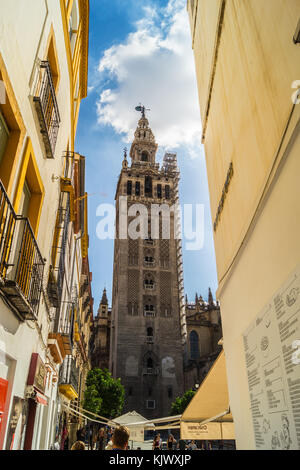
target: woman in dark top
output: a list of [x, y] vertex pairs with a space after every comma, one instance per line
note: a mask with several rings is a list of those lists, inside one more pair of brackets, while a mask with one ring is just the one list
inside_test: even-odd
[[153, 441], [153, 444], [152, 449], [155, 450], [159, 450], [160, 444], [160, 436], [158, 435], [156, 435]]
[[168, 436], [167, 445], [168, 450], [173, 450], [173, 447], [176, 442], [176, 440], [175, 440], [173, 435], [171, 434]]

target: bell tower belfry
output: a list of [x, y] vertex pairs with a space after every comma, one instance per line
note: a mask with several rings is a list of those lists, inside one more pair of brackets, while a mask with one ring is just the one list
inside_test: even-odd
[[134, 136], [134, 140], [131, 146], [130, 155], [132, 162], [146, 162], [154, 164], [155, 162], [155, 158], [158, 146], [156, 142], [155, 143], [155, 138], [151, 129], [149, 126], [149, 122], [144, 113], [138, 123], [138, 126], [135, 132]]
[[[170, 232], [166, 238], [162, 233], [162, 214], [159, 215], [159, 237], [152, 237], [151, 226], [151, 209], [153, 205], [171, 207], [177, 202], [179, 173], [175, 154], [166, 154], [162, 167], [155, 161], [158, 146], [143, 107], [135, 108], [143, 114], [138, 122], [130, 150], [131, 164], [127, 163], [127, 150], [125, 152], [116, 192], [116, 234], [114, 248], [113, 288], [112, 297], [112, 318], [110, 360], [110, 370], [115, 378], [120, 378], [125, 388], [125, 413], [135, 410], [147, 418], [167, 416], [174, 399], [183, 392], [183, 333], [185, 329], [185, 321], [182, 317], [180, 298], [185, 312], [184, 297], [181, 286], [183, 281], [182, 267], [178, 269], [178, 241], [174, 234], [174, 214], [170, 210]], [[141, 233], [139, 237], [130, 238], [130, 230], [127, 230], [127, 238], [120, 235], [120, 214], [130, 213], [136, 203], [142, 205], [148, 216], [148, 230], [146, 235]], [[128, 215], [127, 228], [134, 218]]]

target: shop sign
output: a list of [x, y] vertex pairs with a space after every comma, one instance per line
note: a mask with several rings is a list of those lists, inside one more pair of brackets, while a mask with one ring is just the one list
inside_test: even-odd
[[45, 390], [46, 374], [47, 374], [45, 365], [38, 354], [37, 353], [33, 353], [31, 359], [31, 360], [28, 377], [27, 384], [33, 386], [38, 390], [44, 394]]

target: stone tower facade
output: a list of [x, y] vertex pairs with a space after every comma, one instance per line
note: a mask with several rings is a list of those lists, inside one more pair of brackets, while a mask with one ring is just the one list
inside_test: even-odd
[[110, 339], [111, 319], [111, 309], [109, 308], [106, 290], [104, 287], [102, 298], [98, 310], [97, 315], [94, 319], [93, 323], [92, 334], [90, 342], [91, 364], [93, 368], [95, 367], [103, 369], [109, 368]]
[[[180, 298], [180, 275], [177, 262], [178, 242], [174, 236], [174, 213], [170, 211], [170, 234], [162, 222], [166, 215], [160, 212], [156, 235], [151, 229], [151, 207], [164, 204], [168, 208], [176, 203], [178, 178], [176, 155], [172, 155], [174, 165], [163, 164], [161, 168], [155, 159], [158, 146], [142, 107], [142, 116], [138, 124], [130, 151], [131, 165], [127, 162], [126, 150], [116, 192], [116, 235], [114, 251], [114, 266], [110, 363], [110, 369], [114, 377], [120, 377], [126, 392], [124, 412], [135, 410], [147, 418], [168, 416], [173, 399], [183, 392], [183, 347], [182, 332], [184, 328], [184, 321], [181, 317]], [[139, 226], [141, 233], [139, 238], [130, 236], [130, 227], [139, 218], [144, 221]], [[128, 212], [125, 230], [120, 218], [125, 217]], [[149, 211], [145, 216], [144, 207]]]

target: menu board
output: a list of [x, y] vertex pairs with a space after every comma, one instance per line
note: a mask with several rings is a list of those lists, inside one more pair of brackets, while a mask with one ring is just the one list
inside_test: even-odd
[[244, 333], [243, 337], [252, 415], [256, 447], [258, 449], [300, 449], [300, 265], [295, 272], [273, 297]]

